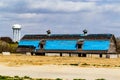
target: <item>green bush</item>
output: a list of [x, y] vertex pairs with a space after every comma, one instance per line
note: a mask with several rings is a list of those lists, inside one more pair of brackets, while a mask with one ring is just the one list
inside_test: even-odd
[[8, 43], [4, 41], [1, 41], [0, 39], [0, 53], [3, 52], [8, 52], [15, 53], [18, 45], [17, 43]]
[[28, 76], [21, 77], [17, 76], [12, 77], [8, 76], [1, 76], [0, 74], [0, 80], [63, 80], [59, 78], [55, 79], [45, 79], [39, 78], [37, 79], [28, 77]]
[[58, 79], [54, 79], [57, 80], [63, 80], [59, 78], [56, 78]]
[[87, 80], [85, 79], [72, 79], [75, 80]]
[[18, 44], [16, 43], [12, 43], [8, 45], [11, 45], [9, 47], [9, 51], [12, 53], [16, 53], [16, 48], [17, 50]]
[[97, 80], [107, 80], [103, 78], [99, 79], [94, 79]]

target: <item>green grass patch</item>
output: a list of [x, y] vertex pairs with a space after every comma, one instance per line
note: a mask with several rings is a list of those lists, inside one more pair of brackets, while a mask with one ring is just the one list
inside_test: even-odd
[[37, 78], [32, 78], [28, 76], [21, 77], [17, 76], [12, 77], [8, 76], [1, 76], [0, 74], [0, 80], [64, 80], [59, 78], [53, 79], [45, 79], [39, 78], [35, 79]]

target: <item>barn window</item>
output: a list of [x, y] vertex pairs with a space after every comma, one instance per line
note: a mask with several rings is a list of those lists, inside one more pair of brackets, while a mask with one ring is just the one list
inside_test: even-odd
[[78, 48], [81, 49], [82, 48], [82, 44], [78, 44]]
[[44, 47], [44, 45], [42, 44], [40, 44], [41, 49], [45, 48]]

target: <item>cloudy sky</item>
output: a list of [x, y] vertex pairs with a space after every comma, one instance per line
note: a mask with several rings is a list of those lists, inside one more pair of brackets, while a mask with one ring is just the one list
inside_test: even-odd
[[15, 24], [21, 24], [22, 26], [22, 36], [26, 34], [44, 34], [49, 29], [51, 30], [53, 34], [59, 34], [63, 33], [68, 34], [82, 34], [82, 30], [85, 29], [89, 30], [88, 31], [88, 33], [111, 33], [116, 35], [114, 36], [120, 36], [120, 1], [118, 0], [0, 0], [0, 36], [8, 36], [12, 37], [12, 25]]

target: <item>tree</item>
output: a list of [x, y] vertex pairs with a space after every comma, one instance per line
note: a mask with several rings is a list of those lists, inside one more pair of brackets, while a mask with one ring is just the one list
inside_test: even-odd
[[15, 53], [18, 45], [17, 43], [8, 43], [4, 41], [1, 41], [0, 39], [0, 52], [10, 52]]

